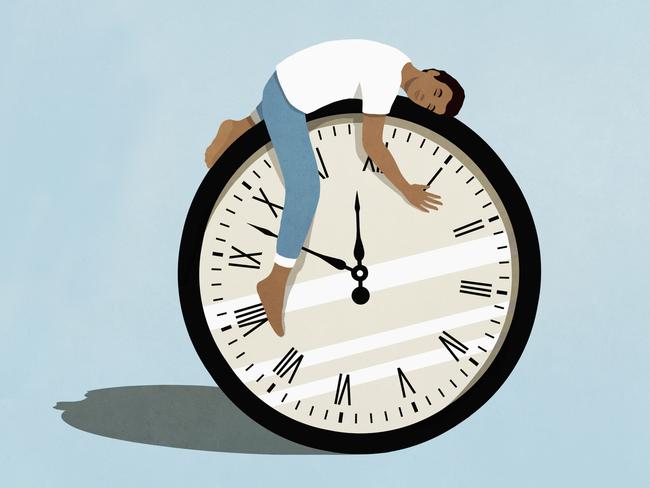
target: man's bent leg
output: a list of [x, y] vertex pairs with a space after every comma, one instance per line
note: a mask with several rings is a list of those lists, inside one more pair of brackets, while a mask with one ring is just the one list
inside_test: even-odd
[[285, 188], [285, 199], [278, 236], [273, 269], [268, 277], [259, 283], [257, 288], [271, 326], [278, 335], [282, 336], [284, 332], [282, 307], [289, 273], [299, 254], [312, 221], [318, 202], [320, 190], [320, 182], [315, 159], [308, 132], [305, 114], [290, 105], [280, 87], [275, 72], [265, 86], [262, 104], [262, 113], [279, 162]]
[[320, 183], [317, 166], [308, 132], [305, 114], [291, 105], [283, 94], [275, 73], [266, 86], [262, 105], [265, 122], [275, 150], [284, 181], [285, 191], [285, 200], [278, 234], [276, 263], [285, 266], [292, 266], [299, 255], [313, 218], [318, 203], [320, 191]]

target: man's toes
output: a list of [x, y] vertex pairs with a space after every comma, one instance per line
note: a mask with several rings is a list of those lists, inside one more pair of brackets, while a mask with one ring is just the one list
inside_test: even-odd
[[268, 290], [264, 281], [264, 280], [257, 284], [257, 290], [262, 304], [265, 310], [269, 323], [277, 336], [284, 336], [284, 327], [282, 313], [282, 308], [283, 300], [273, 292], [276, 290]]
[[276, 335], [280, 336], [284, 336], [284, 327], [282, 314], [283, 313], [274, 307], [267, 312], [267, 318], [270, 324]]
[[272, 328], [276, 334], [277, 335], [280, 337], [284, 336], [284, 329], [281, 324], [274, 324], [274, 322], [270, 322]]

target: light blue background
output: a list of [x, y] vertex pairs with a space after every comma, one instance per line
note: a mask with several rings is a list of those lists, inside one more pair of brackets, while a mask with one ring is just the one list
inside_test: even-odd
[[[325, 2], [3, 2], [0, 11], [0, 115], [1, 303], [0, 482], [3, 486], [295, 486], [394, 486], [419, 482], [441, 486], [606, 486], [650, 483], [647, 466], [650, 437], [647, 346], [650, 341], [648, 314], [648, 184], [650, 9], [645, 2], [381, 2], [332, 0]], [[181, 316], [176, 285], [177, 250], [187, 208], [205, 172], [202, 156], [221, 119], [246, 116], [259, 100], [264, 82], [280, 59], [312, 43], [335, 38], [372, 38], [404, 50], [418, 68], [441, 67], [458, 77], [468, 94], [459, 118], [480, 134], [507, 164], [525, 194], [537, 224], [542, 253], [542, 290], [536, 323], [525, 353], [507, 382], [481, 410], [445, 435], [410, 449], [374, 456], [286, 456], [214, 453], [138, 444], [93, 435], [68, 426], [52, 406], [61, 400], [81, 400], [88, 390], [129, 385], [214, 384], [192, 348]]]

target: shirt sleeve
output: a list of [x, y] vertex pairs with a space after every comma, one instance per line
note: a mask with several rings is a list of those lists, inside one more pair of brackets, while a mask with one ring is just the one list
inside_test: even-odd
[[389, 71], [380, 69], [367, 71], [361, 78], [360, 84], [362, 103], [362, 113], [369, 114], [388, 114], [399, 92], [401, 81], [401, 72], [398, 70]]

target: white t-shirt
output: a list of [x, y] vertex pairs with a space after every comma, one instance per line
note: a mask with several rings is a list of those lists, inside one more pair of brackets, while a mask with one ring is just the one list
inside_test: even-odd
[[387, 114], [400, 90], [402, 67], [411, 60], [399, 50], [391, 46], [375, 41], [360, 39], [343, 39], [323, 42], [306, 48], [290, 55], [275, 66], [279, 82], [288, 101], [296, 108], [304, 113], [308, 113], [337, 100], [352, 98], [362, 98], [362, 112], [369, 114]]

